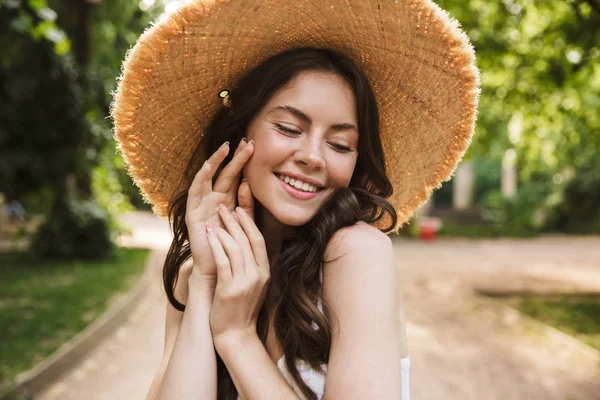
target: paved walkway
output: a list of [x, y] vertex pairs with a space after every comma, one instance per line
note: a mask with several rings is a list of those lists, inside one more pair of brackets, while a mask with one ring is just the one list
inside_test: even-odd
[[[440, 240], [429, 243], [394, 237], [395, 252], [401, 272], [408, 326], [409, 347], [412, 361], [411, 390], [413, 399], [457, 399], [600, 400], [600, 360], [596, 352], [588, 351], [577, 345], [565, 347], [565, 342], [538, 332], [517, 314], [498, 308], [497, 303], [475, 294], [474, 288], [511, 290], [530, 289], [541, 292], [559, 290], [600, 291], [600, 237], [548, 237], [540, 239], [512, 240]], [[146, 214], [131, 214], [126, 220], [136, 228], [134, 237], [128, 244], [146, 243], [162, 250], [155, 262], [156, 278], [142, 303], [125, 325], [115, 332], [83, 362], [65, 375], [62, 380], [37, 395], [35, 399], [90, 399], [144, 399], [160, 358], [163, 347], [165, 300], [160, 283], [160, 266], [169, 242], [168, 228], [165, 223]]]
[[600, 400], [600, 359], [597, 352], [584, 350], [579, 346], [567, 346], [560, 334], [547, 336], [516, 313], [501, 309], [496, 302], [475, 294], [474, 288], [513, 290], [527, 289], [539, 292], [554, 290], [600, 291], [600, 238], [547, 237], [538, 239], [481, 241], [463, 240], [446, 240], [428, 243], [404, 239], [395, 239], [395, 253], [402, 273], [409, 345], [412, 360], [411, 387], [413, 399], [505, 400], [509, 399], [538, 400]]

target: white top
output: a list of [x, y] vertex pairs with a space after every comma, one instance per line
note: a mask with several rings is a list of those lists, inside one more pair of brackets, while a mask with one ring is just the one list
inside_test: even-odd
[[[310, 365], [305, 360], [297, 360], [296, 365], [303, 380], [317, 395], [317, 399], [322, 399], [325, 389], [325, 384], [327, 368], [327, 364], [322, 364], [324, 372], [323, 374], [316, 370], [312, 369]], [[400, 358], [401, 368], [402, 391], [401, 400], [410, 400], [409, 387], [410, 357]], [[278, 369], [299, 398], [302, 400], [306, 399], [300, 389], [295, 382], [285, 365], [285, 354], [277, 362]], [[317, 304], [318, 309], [322, 312], [322, 304], [320, 299]], [[312, 325], [313, 329], [317, 330], [318, 326], [313, 321]], [[242, 400], [239, 396], [237, 400]], [[322, 282], [322, 274], [321, 279]]]

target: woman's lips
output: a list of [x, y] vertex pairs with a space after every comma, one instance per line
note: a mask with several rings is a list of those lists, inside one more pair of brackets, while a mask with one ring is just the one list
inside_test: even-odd
[[315, 192], [308, 192], [302, 191], [286, 183], [275, 175], [275, 177], [277, 180], [283, 187], [287, 192], [289, 194], [293, 197], [302, 200], [309, 200], [315, 198], [323, 190], [319, 190]]

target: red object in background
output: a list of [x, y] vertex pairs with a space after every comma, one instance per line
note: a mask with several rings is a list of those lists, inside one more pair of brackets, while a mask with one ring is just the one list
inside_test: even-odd
[[425, 225], [427, 226], [422, 226], [419, 233], [420, 233], [420, 238], [427, 241], [431, 241], [435, 239], [436, 233], [436, 231], [433, 226], [429, 226]]
[[436, 233], [441, 229], [443, 225], [442, 221], [438, 218], [432, 217], [428, 217], [424, 216], [426, 217], [422, 217], [418, 220], [419, 236], [422, 240], [427, 241], [433, 241], [436, 237]]

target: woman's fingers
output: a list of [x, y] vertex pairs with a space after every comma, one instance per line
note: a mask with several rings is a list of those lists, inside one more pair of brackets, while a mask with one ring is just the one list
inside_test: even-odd
[[236, 186], [239, 179], [240, 173], [244, 165], [253, 154], [254, 146], [254, 142], [250, 140], [239, 152], [223, 169], [220, 173], [214, 185], [212, 190], [216, 192], [225, 193], [237, 190]]
[[188, 191], [187, 205], [188, 209], [194, 206], [190, 202], [194, 199], [198, 197], [203, 195], [203, 188], [206, 181], [210, 181], [210, 177], [211, 171], [210, 165], [206, 161], [196, 174], [192, 183]]
[[218, 167], [227, 156], [229, 152], [229, 142], [224, 142], [219, 148], [202, 166], [196, 175], [188, 191], [188, 197], [192, 197], [201, 196], [211, 191], [212, 189], [212, 179]]
[[249, 260], [254, 260], [254, 256], [251, 249], [249, 241], [244, 231], [234, 216], [232, 212], [228, 210], [226, 206], [220, 203], [219, 208], [219, 213], [222, 221], [228, 232], [239, 245], [243, 253], [245, 258]]
[[[229, 191], [227, 193], [227, 198], [230, 203], [235, 203], [235, 193], [237, 190], [238, 183], [239, 181], [239, 177], [241, 173], [238, 173], [235, 177], [232, 183], [231, 183]], [[244, 149], [248, 143], [246, 138], [244, 136], [240, 141], [234, 154], [234, 159], [238, 154], [238, 153]]]
[[253, 220], [245, 211], [238, 207], [236, 210], [238, 214], [241, 225], [250, 243], [255, 260], [259, 267], [263, 269], [265, 273], [269, 274], [270, 270], [269, 261], [264, 238]]
[[215, 261], [217, 268], [217, 280], [226, 283], [230, 282], [232, 279], [232, 271], [229, 259], [221, 243], [216, 234], [215, 230], [218, 229], [212, 225], [207, 225], [206, 228], [208, 241], [212, 251]]
[[216, 235], [229, 261], [228, 260], [233, 277], [240, 274], [245, 274], [245, 258], [240, 245], [229, 233], [223, 229], [211, 225], [210, 228]]

